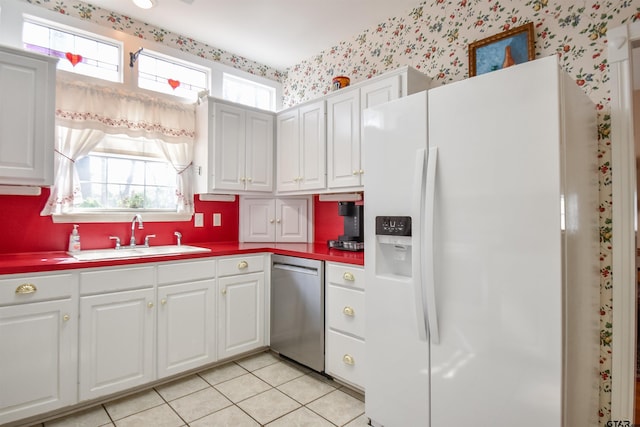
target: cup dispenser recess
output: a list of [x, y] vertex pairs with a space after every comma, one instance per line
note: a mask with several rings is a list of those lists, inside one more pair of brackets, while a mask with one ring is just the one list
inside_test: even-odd
[[412, 277], [412, 251], [411, 216], [377, 216], [375, 224], [376, 244], [376, 275]]

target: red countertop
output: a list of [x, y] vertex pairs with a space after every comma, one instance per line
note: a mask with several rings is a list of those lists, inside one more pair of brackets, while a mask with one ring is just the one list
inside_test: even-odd
[[53, 252], [29, 252], [10, 254], [1, 254], [0, 259], [0, 274], [12, 274], [103, 267], [138, 264], [199, 258], [269, 252], [277, 254], [358, 265], [364, 265], [364, 252], [351, 252], [328, 248], [326, 244], [306, 243], [255, 243], [217, 242], [215, 243], [195, 243], [191, 245], [211, 249], [211, 252], [192, 254], [153, 256], [127, 259], [90, 261], [79, 261], [61, 251]]

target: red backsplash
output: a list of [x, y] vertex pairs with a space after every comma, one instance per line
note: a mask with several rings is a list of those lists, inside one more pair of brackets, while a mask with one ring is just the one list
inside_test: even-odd
[[[342, 235], [344, 231], [344, 218], [338, 215], [338, 202], [320, 202], [317, 195], [313, 197], [314, 207], [314, 242], [319, 243], [326, 243], [326, 241], [337, 239], [339, 235]], [[359, 202], [356, 204], [363, 204], [363, 202]]]
[[[43, 188], [41, 196], [18, 196], [0, 195], [0, 254], [5, 253], [52, 251], [67, 251], [68, 239], [73, 226], [68, 223], [53, 223], [50, 216], [39, 216], [49, 194], [49, 188]], [[193, 227], [193, 220], [186, 222], [152, 222], [144, 221], [144, 229], [136, 232], [138, 243], [147, 235], [154, 233], [157, 237], [151, 241], [156, 245], [175, 244], [174, 232], [179, 231], [182, 235], [182, 243], [193, 244], [200, 242], [235, 242], [238, 238], [239, 204], [236, 197], [236, 202], [202, 202], [196, 197], [195, 210], [204, 214], [204, 228]], [[127, 244], [130, 236], [131, 223], [81, 223], [79, 227], [82, 249], [110, 248], [114, 243], [108, 239], [112, 235], [120, 237], [122, 244]], [[320, 202], [318, 196], [314, 196], [314, 241], [321, 243], [337, 238], [343, 231], [343, 218], [337, 214], [337, 202]], [[221, 213], [222, 227], [212, 227], [212, 213]]]
[[[42, 196], [16, 196], [0, 195], [0, 253], [51, 251], [67, 251], [69, 233], [73, 228], [72, 224], [53, 223], [50, 216], [39, 216], [49, 194], [49, 188], [42, 188]], [[195, 211], [204, 213], [204, 228], [194, 228], [193, 221], [187, 222], [152, 222], [144, 221], [144, 230], [136, 230], [138, 243], [147, 235], [154, 233], [157, 237], [151, 241], [156, 245], [175, 244], [174, 232], [179, 231], [182, 235], [182, 243], [187, 244], [222, 241], [231, 242], [238, 240], [238, 201], [232, 202], [200, 202], [196, 196]], [[79, 227], [82, 249], [108, 248], [114, 244], [108, 237], [112, 235], [120, 237], [123, 244], [127, 244], [131, 231], [131, 223], [80, 223]], [[213, 227], [213, 213], [221, 213], [222, 227]]]

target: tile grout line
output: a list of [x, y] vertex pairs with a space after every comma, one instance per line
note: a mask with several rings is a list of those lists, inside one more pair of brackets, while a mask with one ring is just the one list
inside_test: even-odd
[[[189, 423], [178, 413], [164, 397], [156, 388], [156, 387], [151, 388], [156, 392], [165, 403], [180, 419], [184, 424], [185, 426], [189, 426]], [[184, 396], [190, 395], [196, 393], [194, 392], [190, 393]]]

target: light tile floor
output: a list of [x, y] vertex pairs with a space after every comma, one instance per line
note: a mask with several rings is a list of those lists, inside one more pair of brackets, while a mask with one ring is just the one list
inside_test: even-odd
[[46, 422], [38, 427], [88, 427], [111, 426], [125, 427], [134, 426], [174, 427], [189, 426], [197, 427], [212, 426], [246, 427], [255, 426], [287, 427], [292, 426], [346, 426], [350, 427], [367, 426], [367, 420], [364, 414], [364, 396], [301, 366], [284, 360], [268, 351], [232, 362], [117, 400], [105, 403], [66, 417]]

